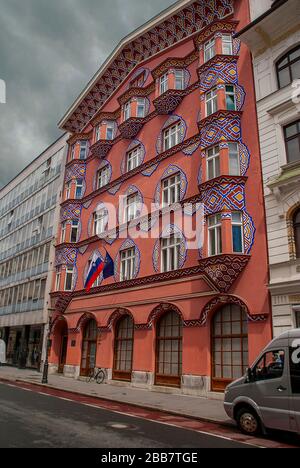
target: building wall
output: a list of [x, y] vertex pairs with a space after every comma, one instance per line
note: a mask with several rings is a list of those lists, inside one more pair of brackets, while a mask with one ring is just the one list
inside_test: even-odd
[[[99, 330], [96, 366], [108, 368], [110, 378], [114, 358], [115, 328], [118, 319], [127, 313], [132, 316], [135, 324], [132, 382], [136, 385], [150, 385], [154, 384], [157, 322], [165, 311], [174, 309], [181, 314], [183, 326], [182, 388], [184, 392], [206, 394], [211, 388], [212, 345], [211, 330], [214, 313], [222, 306], [235, 303], [247, 310], [249, 349], [248, 365], [271, 338], [270, 308], [267, 287], [268, 278], [266, 234], [265, 229], [260, 159], [256, 157], [259, 147], [251, 57], [246, 47], [235, 40], [233, 58], [216, 58], [204, 65], [203, 46], [210, 37], [220, 38], [218, 30], [223, 30], [220, 23], [210, 29], [208, 16], [204, 14], [205, 26], [195, 34], [144, 60], [138, 66], [149, 71], [144, 87], [148, 89], [149, 115], [134, 138], [140, 141], [145, 149], [144, 163], [151, 162], [151, 168], [142, 165], [135, 173], [125, 175], [123, 162], [133, 140], [117, 133], [111, 149], [103, 159], [98, 155], [104, 143], [95, 144], [96, 126], [102, 120], [116, 120], [120, 132], [122, 127], [120, 103], [137, 71], [132, 71], [103, 107], [93, 121], [70, 139], [69, 159], [66, 167], [65, 186], [71, 181], [70, 197], [62, 203], [61, 221], [81, 220], [80, 237], [77, 244], [64, 243], [57, 246], [56, 261], [61, 275], [58, 290], [52, 294], [55, 320], [52, 331], [53, 336], [50, 360], [55, 371], [59, 363], [61, 328], [67, 329], [69, 335], [65, 374], [78, 376], [80, 371], [83, 334], [88, 320], [95, 318]], [[93, 213], [100, 203], [118, 206], [119, 196], [138, 191], [146, 206], [158, 200], [160, 206], [159, 191], [162, 179], [175, 171], [181, 173], [181, 202], [194, 198], [205, 202], [206, 215], [222, 213], [223, 252], [220, 257], [208, 258], [207, 223], [204, 228], [204, 246], [200, 249], [186, 250], [184, 237], [181, 246], [181, 263], [179, 269], [162, 275], [157, 257], [158, 239], [121, 239], [101, 241], [93, 236], [91, 226]], [[152, 75], [156, 76], [157, 68], [171, 59], [169, 68], [184, 66], [189, 78], [188, 93], [167, 116], [156, 112], [157, 85]], [[88, 294], [84, 289], [89, 260], [96, 250], [104, 258], [106, 248], [115, 262], [115, 277], [103, 281]], [[238, 94], [238, 110], [234, 113], [217, 114], [206, 121], [204, 95], [213, 87], [212, 83], [218, 84], [218, 98], [219, 110], [225, 110], [224, 86], [232, 75]], [[225, 177], [223, 183], [216, 181], [206, 187], [206, 150], [214, 144], [222, 145], [222, 173]], [[124, 246], [135, 246], [137, 268], [132, 281], [121, 283], [119, 273], [119, 258]], [[241, 211], [243, 215], [243, 231], [245, 242], [245, 255], [233, 255], [231, 224], [231, 211]], [[180, 145], [169, 151], [163, 151], [161, 144], [162, 130], [181, 118], [183, 131]], [[230, 140], [239, 142], [241, 169], [240, 179], [229, 178], [225, 164]], [[248, 3], [235, 1], [235, 15], [223, 20], [240, 29], [249, 23]], [[107, 161], [112, 169], [111, 181], [105, 190], [95, 191], [95, 173]], [[64, 292], [66, 267], [74, 267], [74, 292]], [[86, 162], [78, 162], [80, 140], [89, 139], [90, 149]], [[74, 200], [75, 187], [74, 182], [80, 172], [84, 182], [83, 200]], [[77, 144], [74, 161], [71, 161], [73, 144]], [[236, 272], [243, 261], [245, 267]], [[216, 20], [221, 10], [214, 12]], [[230, 23], [234, 18], [239, 24]], [[231, 284], [224, 287], [224, 280]], [[202, 73], [199, 81], [199, 68]]]

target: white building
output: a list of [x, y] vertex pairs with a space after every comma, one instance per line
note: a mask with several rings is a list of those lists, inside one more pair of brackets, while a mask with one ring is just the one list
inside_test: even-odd
[[54, 238], [56, 234], [59, 215], [60, 191], [63, 184], [62, 180], [66, 154], [66, 145], [67, 135], [63, 135], [39, 156], [14, 179], [0, 191], [0, 335], [7, 344], [7, 363], [21, 367], [39, 368], [42, 360], [43, 341], [45, 340], [45, 326], [48, 322], [49, 294], [54, 266]]
[[252, 23], [240, 33], [239, 37], [251, 50], [253, 55], [262, 160], [268, 233], [270, 269], [269, 289], [272, 297], [274, 334], [277, 335], [291, 327], [300, 326], [300, 4], [299, 0], [250, 0]]

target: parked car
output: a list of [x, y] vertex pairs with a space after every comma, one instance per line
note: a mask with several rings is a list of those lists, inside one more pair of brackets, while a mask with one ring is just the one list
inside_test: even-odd
[[224, 404], [225, 410], [229, 417], [235, 420], [242, 432], [252, 436], [270, 429], [274, 429], [288, 431], [300, 434], [300, 328], [285, 333], [272, 341], [264, 350], [251, 368], [249, 368], [246, 375], [228, 386], [225, 392], [225, 400]]

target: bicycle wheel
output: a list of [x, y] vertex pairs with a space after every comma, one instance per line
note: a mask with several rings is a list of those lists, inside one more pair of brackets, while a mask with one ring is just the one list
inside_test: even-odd
[[89, 375], [87, 379], [88, 384], [89, 383], [93, 380], [95, 375], [95, 371], [92, 369], [91, 368]]
[[104, 382], [105, 378], [105, 374], [103, 370], [100, 370], [98, 373], [97, 378], [96, 376], [96, 380], [97, 384], [102, 384]]

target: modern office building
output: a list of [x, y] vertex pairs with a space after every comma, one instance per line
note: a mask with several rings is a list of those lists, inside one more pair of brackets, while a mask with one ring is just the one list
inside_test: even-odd
[[240, 38], [251, 50], [253, 55], [262, 164], [267, 219], [270, 271], [269, 287], [272, 299], [274, 333], [276, 336], [292, 327], [300, 327], [300, 20], [300, 4], [298, 0], [284, 0], [257, 2], [251, 0], [253, 22], [241, 32]]
[[7, 346], [7, 361], [9, 365], [39, 369], [41, 364], [45, 327], [48, 323], [49, 293], [55, 254], [53, 242], [57, 229], [59, 214], [60, 193], [63, 182], [63, 176], [66, 153], [66, 140], [68, 136], [64, 135], [25, 168], [22, 172], [0, 191], [0, 333]]
[[[268, 290], [267, 242], [251, 52], [234, 35], [250, 22], [249, 3], [244, 0], [181, 0], [125, 38], [107, 60], [61, 121], [60, 127], [71, 134], [65, 174], [64, 200], [61, 207], [61, 225], [56, 254], [56, 274], [53, 284], [50, 364], [52, 372], [60, 372], [73, 377], [85, 376], [96, 367], [106, 368], [109, 381], [118, 380], [142, 387], [162, 386], [188, 394], [206, 395], [211, 391], [223, 391], [228, 382], [240, 377], [271, 337], [271, 315]], [[115, 276], [104, 280], [103, 273], [89, 292], [84, 286], [91, 265], [96, 257], [105, 258], [107, 252], [114, 259]], [[189, 231], [177, 221], [176, 214], [189, 201], [189, 208], [183, 212], [202, 232], [204, 241], [190, 246]], [[178, 206], [166, 224], [164, 216], [175, 202]], [[202, 223], [195, 223], [200, 211], [205, 210]], [[156, 228], [156, 236], [147, 235]]]

